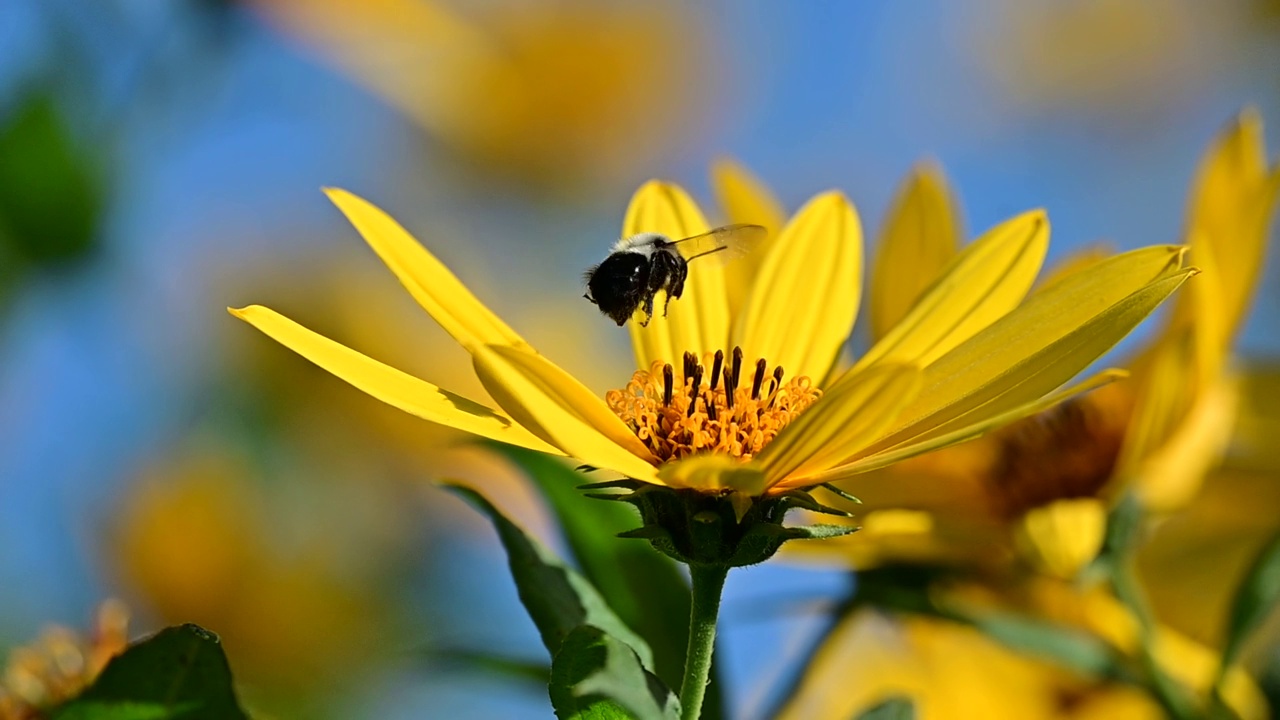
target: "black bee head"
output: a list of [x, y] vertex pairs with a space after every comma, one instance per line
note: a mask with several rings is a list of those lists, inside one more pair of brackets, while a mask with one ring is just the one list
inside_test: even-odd
[[649, 258], [639, 252], [614, 252], [600, 264], [587, 272], [587, 298], [599, 307], [600, 311], [621, 326], [633, 315], [644, 299], [649, 275]]

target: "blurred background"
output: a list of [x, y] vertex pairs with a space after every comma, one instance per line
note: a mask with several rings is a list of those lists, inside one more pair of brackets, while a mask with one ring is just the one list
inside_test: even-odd
[[[378, 404], [227, 316], [225, 306], [263, 303], [372, 356], [471, 397], [484, 398], [465, 354], [419, 310], [318, 190], [343, 186], [381, 205], [441, 257], [478, 295], [542, 350], [601, 392], [629, 378], [627, 337], [581, 298], [581, 274], [615, 240], [629, 194], [651, 176], [677, 180], [713, 209], [709, 167], [733, 157], [765, 181], [790, 209], [829, 186], [848, 193], [872, 239], [897, 185], [917, 160], [937, 160], [959, 192], [970, 237], [1019, 210], [1045, 206], [1055, 227], [1050, 262], [1098, 240], [1120, 249], [1179, 240], [1189, 179], [1208, 140], [1244, 106], [1260, 110], [1272, 149], [1280, 143], [1280, 4], [1267, 0], [984, 0], [978, 3], [699, 3], [482, 0], [100, 0], [8, 0], [0, 5], [0, 505], [0, 652], [32, 640], [47, 623], [87, 628], [104, 597], [123, 599], [135, 634], [190, 620], [221, 634], [248, 701], [275, 717], [549, 717], [544, 684], [441, 660], [501, 642], [513, 659], [539, 663], [544, 656], [487, 522], [430, 484], [441, 477], [473, 480], [547, 542], [558, 543], [545, 510], [515, 471], [442, 430]], [[726, 592], [721, 662], [735, 718], [761, 716], [822, 622], [815, 608], [848, 589], [847, 573], [776, 562], [732, 575]], [[1236, 503], [1279, 502], [1280, 457], [1265, 439], [1280, 429], [1280, 411], [1250, 402], [1223, 472], [1239, 481], [1198, 509], [1230, 518]], [[1269, 265], [1237, 349], [1265, 398], [1280, 374], [1280, 268]], [[1201, 563], [1240, 565], [1280, 519], [1234, 528]], [[1209, 643], [1215, 630], [1173, 589], [1160, 609], [1171, 621]]]

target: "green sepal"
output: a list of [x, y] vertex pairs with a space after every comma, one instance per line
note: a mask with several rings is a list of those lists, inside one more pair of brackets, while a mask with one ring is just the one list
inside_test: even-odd
[[791, 507], [796, 507], [814, 512], [848, 518], [854, 516], [850, 512], [819, 503], [809, 492], [802, 490], [792, 490], [777, 496], [781, 500], [786, 502]]
[[230, 668], [217, 635], [192, 624], [167, 628], [131, 646], [108, 663], [93, 684], [77, 697], [54, 710], [49, 717], [57, 720], [248, 720], [235, 696]]
[[662, 681], [644, 668], [634, 651], [623, 642], [594, 626], [584, 625], [569, 632], [553, 660], [549, 692], [556, 715], [561, 720], [677, 720], [680, 712], [679, 700]]
[[833, 529], [839, 526], [788, 527], [781, 524], [789, 509], [797, 508], [849, 517], [847, 512], [822, 505], [804, 490], [795, 490], [775, 496], [752, 498], [747, 506], [736, 505], [729, 494], [718, 495], [698, 491], [644, 484], [630, 493], [609, 495], [607, 499], [630, 503], [638, 508], [644, 525], [637, 529], [621, 533], [618, 537], [646, 539], [662, 553], [680, 562], [692, 565], [715, 565], [734, 567], [760, 563], [774, 555], [784, 542], [795, 539], [815, 539], [848, 534], [857, 528]]
[[540, 633], [545, 646], [553, 658], [568, 634], [581, 625], [596, 626], [627, 645], [637, 654], [646, 669], [653, 669], [652, 653], [647, 643], [622, 622], [591, 583], [501, 514], [499, 510], [475, 490], [460, 485], [446, 484], [447, 488], [474, 506], [491, 520], [507, 553], [510, 568], [521, 600]]
[[829, 524], [817, 524], [815, 525], [801, 526], [785, 528], [790, 535], [790, 539], [824, 539], [849, 535], [862, 529], [857, 526]]
[[857, 497], [839, 488], [831, 483], [825, 483], [819, 486], [847, 501], [860, 505], [864, 503]]
[[864, 711], [856, 716], [856, 720], [914, 720], [916, 716], [915, 707], [910, 699], [903, 697], [891, 697]]

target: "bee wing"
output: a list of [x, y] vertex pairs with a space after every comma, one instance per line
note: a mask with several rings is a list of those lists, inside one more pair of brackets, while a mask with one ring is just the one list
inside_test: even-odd
[[766, 227], [754, 224], [734, 224], [716, 228], [706, 233], [674, 241], [672, 245], [677, 247], [687, 261], [703, 256], [714, 255], [725, 260], [747, 254], [759, 246], [767, 235]]

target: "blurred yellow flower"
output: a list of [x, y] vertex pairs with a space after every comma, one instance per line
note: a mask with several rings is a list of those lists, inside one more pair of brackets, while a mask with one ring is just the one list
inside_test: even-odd
[[129, 612], [119, 601], [109, 600], [99, 606], [92, 629], [86, 634], [65, 627], [57, 626], [47, 628], [33, 644], [12, 650], [0, 679], [0, 720], [34, 720], [45, 716], [50, 708], [73, 698], [94, 681], [110, 659], [124, 651], [128, 642]]
[[[348, 496], [334, 497], [324, 483], [309, 483], [305, 510], [293, 499], [270, 499], [262, 488], [249, 482], [252, 470], [227, 449], [210, 444], [154, 463], [125, 498], [108, 541], [109, 558], [125, 588], [141, 610], [153, 613], [166, 623], [195, 622], [219, 633], [238, 679], [256, 696], [275, 702], [295, 693], [335, 690], [334, 680], [350, 676], [351, 666], [369, 664], [380, 638], [389, 631], [389, 605], [380, 595], [376, 572], [388, 562], [389, 551], [376, 545], [384, 540], [359, 537], [368, 531], [356, 518], [368, 510]], [[344, 508], [345, 518], [335, 522], [333, 513], [313, 510], [327, 502]], [[387, 533], [386, 516], [376, 530]]]
[[[995, 227], [959, 254], [909, 312], [850, 369], [834, 367], [851, 329], [860, 301], [862, 245], [858, 217], [851, 204], [835, 191], [816, 196], [767, 244], [746, 296], [731, 304], [723, 268], [709, 262], [690, 274], [685, 296], [647, 325], [629, 324], [638, 369], [624, 390], [612, 391], [602, 400], [526, 342], [384, 212], [348, 192], [331, 189], [328, 194], [424, 309], [472, 355], [477, 377], [502, 410], [489, 408], [372, 360], [259, 305], [230, 312], [372, 396], [422, 418], [502, 442], [569, 457], [640, 481], [744, 498], [774, 495], [840, 480], [982, 434], [1115, 378], [1107, 371], [1066, 390], [1055, 390], [1127, 334], [1196, 270], [1182, 267], [1181, 247], [1150, 247], [1110, 258], [1024, 300], [1048, 248], [1048, 223], [1042, 212], [1028, 212]], [[625, 216], [623, 236], [652, 231], [678, 238], [705, 233], [709, 226], [692, 200], [675, 185], [654, 181], [638, 190]]]
[[[949, 720], [973, 717], [1018, 720], [1056, 719], [1165, 718], [1165, 712], [1149, 695], [1131, 685], [1072, 672], [1053, 663], [1022, 654], [968, 626], [935, 617], [903, 614], [863, 607], [850, 611], [825, 639], [780, 718], [852, 717], [894, 695], [912, 699], [918, 720]], [[1054, 582], [1036, 582], [1026, 589], [1015, 608], [1064, 625], [1096, 633], [1127, 658], [1137, 657], [1137, 622], [1111, 597]], [[1155, 643], [1157, 663], [1172, 677], [1205, 695], [1216, 677], [1217, 663], [1213, 652], [1170, 630], [1159, 629]], [[1222, 687], [1224, 698], [1242, 720], [1261, 720], [1268, 717], [1266, 701], [1245, 674], [1237, 669], [1229, 672]], [[942, 605], [961, 603], [970, 611], [994, 602], [975, 587], [953, 587], [938, 600]], [[1007, 609], [1008, 600], [993, 601]]]
[[598, 4], [581, 0], [534, 3], [504, 2], [478, 7], [432, 0], [252, 0], [264, 16], [288, 34], [296, 36], [459, 153], [488, 169], [543, 185], [580, 188], [633, 175], [697, 123], [707, 107], [705, 73], [713, 67], [706, 39], [699, 36], [696, 16], [672, 2]]
[[1243, 4], [1156, 0], [1075, 0], [1071, 2], [1002, 0], [971, 27], [979, 67], [1008, 101], [1020, 110], [1041, 113], [1095, 113], [1115, 122], [1129, 116], [1135, 126], [1209, 80], [1247, 27]]
[[[1273, 400], [1280, 395], [1280, 376], [1274, 365], [1253, 364], [1240, 372], [1240, 408], [1230, 450], [1223, 464], [1210, 473], [1193, 503], [1158, 525], [1140, 555], [1140, 569], [1155, 612], [1163, 620], [1198, 641], [1220, 648], [1228, 626], [1221, 620], [1230, 612], [1233, 598], [1255, 557], [1280, 531], [1280, 470], [1280, 416]], [[1280, 629], [1274, 621], [1266, 624], [1244, 654], [1247, 660], [1269, 661], [1264, 655], [1273, 653], [1280, 638]]]

